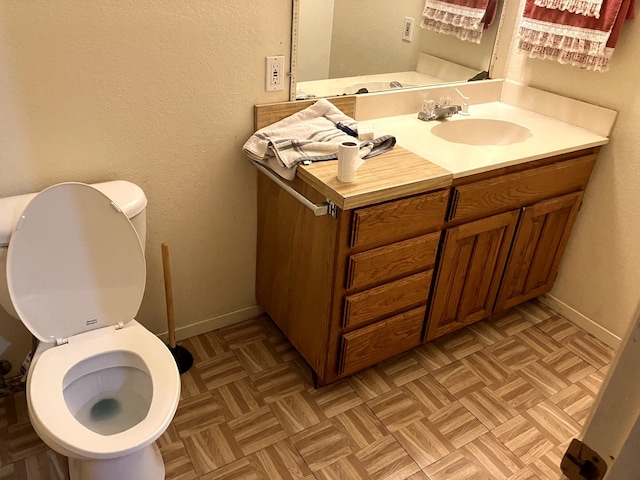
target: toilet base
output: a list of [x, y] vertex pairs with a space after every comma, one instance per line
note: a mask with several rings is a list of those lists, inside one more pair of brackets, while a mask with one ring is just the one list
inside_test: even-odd
[[69, 480], [165, 480], [165, 469], [163, 459], [157, 446], [154, 442], [146, 447], [130, 455], [106, 460], [82, 460], [75, 458], [69, 458]]

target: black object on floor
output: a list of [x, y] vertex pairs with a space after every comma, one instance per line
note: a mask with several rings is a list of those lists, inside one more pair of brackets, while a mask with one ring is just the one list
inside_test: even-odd
[[193, 357], [189, 351], [185, 348], [181, 346], [177, 345], [172, 348], [169, 344], [168, 347], [175, 360], [180, 374], [182, 374], [189, 370], [193, 364]]

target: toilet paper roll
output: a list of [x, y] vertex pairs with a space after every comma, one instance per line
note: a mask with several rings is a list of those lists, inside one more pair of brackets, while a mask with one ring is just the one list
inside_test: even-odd
[[359, 157], [359, 143], [352, 141], [345, 141], [340, 143], [338, 149], [338, 173], [337, 177], [340, 182], [352, 182], [355, 180], [356, 170], [363, 162]]

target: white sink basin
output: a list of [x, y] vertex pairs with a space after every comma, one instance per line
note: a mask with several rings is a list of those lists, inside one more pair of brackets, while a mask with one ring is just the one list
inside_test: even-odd
[[478, 146], [485, 146], [489, 145], [502, 146], [510, 145], [523, 142], [532, 136], [531, 131], [527, 128], [509, 121], [484, 118], [467, 118], [444, 121], [435, 126], [431, 129], [431, 133], [447, 141], [454, 143]]

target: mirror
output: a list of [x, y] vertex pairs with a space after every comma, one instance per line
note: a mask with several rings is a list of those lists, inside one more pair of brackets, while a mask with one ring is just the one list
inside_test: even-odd
[[464, 81], [490, 71], [493, 50], [499, 26], [503, 0], [499, 0], [495, 19], [489, 28], [483, 30], [480, 43], [461, 40], [455, 36], [440, 33], [420, 27], [426, 0], [293, 0], [292, 77], [291, 100], [359, 93]]

